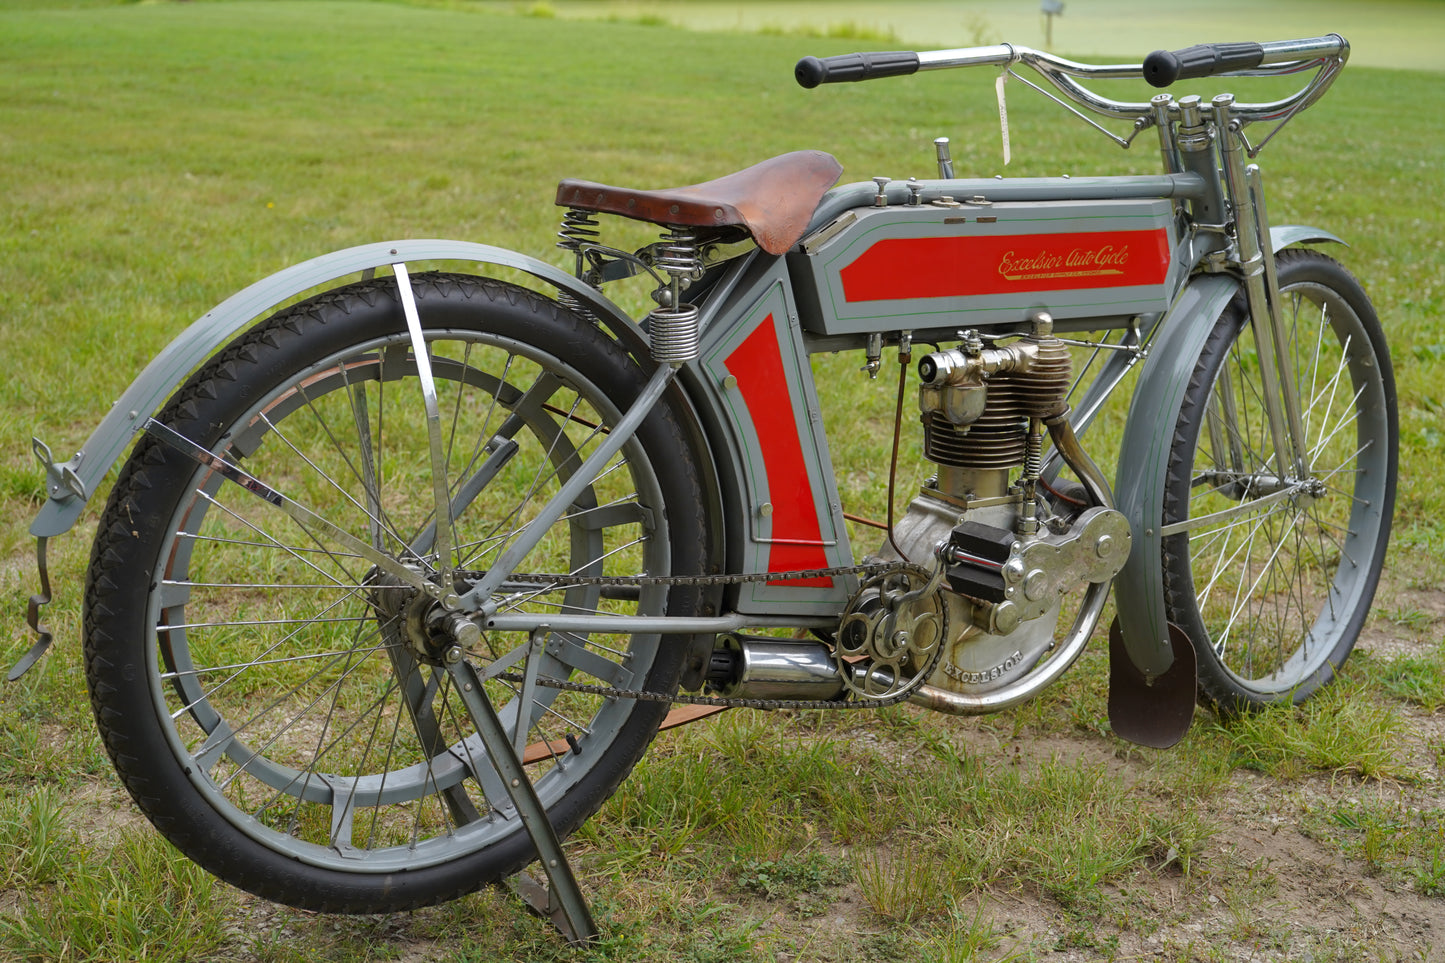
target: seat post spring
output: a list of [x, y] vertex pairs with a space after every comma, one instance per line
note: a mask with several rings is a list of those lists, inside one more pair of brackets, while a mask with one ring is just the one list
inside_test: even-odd
[[700, 311], [696, 306], [680, 302], [682, 280], [696, 280], [702, 273], [702, 263], [696, 235], [681, 227], [669, 227], [658, 244], [653, 246], [653, 266], [669, 275], [670, 280], [652, 294], [659, 305], [646, 318], [652, 356], [659, 364], [679, 365], [694, 360], [700, 354]]

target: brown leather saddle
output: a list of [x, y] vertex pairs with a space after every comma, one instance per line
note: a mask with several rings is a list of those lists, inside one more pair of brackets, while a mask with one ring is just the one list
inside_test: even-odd
[[556, 205], [587, 211], [613, 214], [670, 227], [713, 228], [742, 227], [766, 253], [782, 255], [801, 239], [822, 196], [836, 182], [843, 168], [830, 154], [820, 151], [798, 151], [775, 157], [741, 171], [700, 184], [665, 190], [640, 190], [610, 186], [576, 179], [565, 179], [558, 184]]

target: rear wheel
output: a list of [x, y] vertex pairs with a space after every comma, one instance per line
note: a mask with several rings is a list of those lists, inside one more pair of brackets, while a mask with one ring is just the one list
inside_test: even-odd
[[1332, 678], [1358, 637], [1378, 584], [1390, 530], [1396, 482], [1397, 422], [1393, 376], [1382, 328], [1361, 286], [1339, 263], [1314, 251], [1291, 250], [1277, 257], [1289, 367], [1293, 371], [1304, 432], [1303, 467], [1278, 460], [1265, 410], [1259, 354], [1243, 297], [1222, 314], [1204, 348], [1175, 424], [1166, 486], [1163, 549], [1168, 617], [1186, 631], [1197, 649], [1200, 695], [1227, 713], [1289, 699], [1299, 703]]
[[[327, 911], [381, 912], [447, 899], [514, 872], [536, 854], [444, 664], [459, 646], [476, 665], [514, 745], [532, 758], [534, 786], [558, 834], [570, 833], [616, 789], [652, 739], [666, 705], [563, 691], [536, 682], [550, 679], [673, 692], [685, 657], [679, 640], [659, 635], [541, 632], [536, 639], [462, 626], [433, 599], [458, 586], [439, 584], [432, 461], [415, 358], [394, 281], [375, 280], [340, 289], [282, 311], [230, 345], [182, 388], [138, 444], [117, 483], [98, 530], [87, 587], [86, 656], [93, 704], [108, 750], [137, 803], [170, 840], [213, 873], [271, 900]], [[465, 276], [421, 275], [413, 283], [440, 410], [454, 569], [479, 574], [501, 556], [628, 408], [646, 380], [635, 362], [593, 326], [557, 305], [521, 288]], [[524, 562], [529, 571], [587, 575], [701, 574], [707, 546], [695, 463], [675, 413], [663, 402], [551, 527]], [[557, 588], [512, 577], [498, 591], [502, 613], [698, 614], [695, 590], [585, 585]], [[356, 542], [437, 584], [431, 595], [378, 564]], [[288, 515], [270, 492], [306, 509]]]

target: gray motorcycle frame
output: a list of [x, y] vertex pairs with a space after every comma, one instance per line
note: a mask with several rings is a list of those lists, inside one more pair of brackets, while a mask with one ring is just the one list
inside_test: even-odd
[[[770, 502], [765, 479], [749, 461], [745, 426], [741, 432], [715, 347], [737, 343], [767, 317], [777, 325], [787, 398], [801, 441], [802, 467], [819, 499], [820, 540], [829, 567], [853, 562], [807, 355], [866, 348], [871, 337], [931, 342], [955, 340], [961, 324], [926, 316], [874, 329], [854, 323], [846, 334], [820, 333], [839, 329], [812, 288], [803, 251], [851, 211], [897, 217], [944, 198], [986, 198], [990, 204], [1043, 204], [1122, 199], [1165, 199], [1175, 207], [1203, 198], [1207, 187], [1196, 174], [1050, 179], [934, 180], [886, 187], [887, 207], [876, 208], [879, 188], [870, 182], [839, 186], [824, 196], [800, 245], [787, 255], [770, 256], [758, 249], [712, 269], [722, 273], [702, 301], [703, 355], [683, 366], [668, 391], [690, 417], [695, 450], [705, 457], [709, 522], [717, 537], [716, 570], [742, 574], [770, 572]], [[65, 463], [52, 462], [49, 449], [37, 440], [35, 448], [46, 468], [48, 497], [29, 530], [37, 538], [55, 537], [74, 527], [90, 495], [167, 398], [203, 361], [245, 328], [298, 297], [407, 264], [467, 265], [478, 274], [519, 271], [545, 296], [565, 295], [581, 306], [646, 368], [653, 368], [646, 332], [598, 289], [545, 262], [497, 247], [452, 240], [407, 240], [358, 246], [295, 265], [246, 288], [201, 316], [154, 359], [125, 391], [79, 451]], [[1168, 452], [1167, 438], [1202, 344], [1225, 307], [1244, 286], [1235, 275], [1198, 270], [1208, 249], [1178, 216], [1179, 229], [1161, 312], [1071, 318], [1070, 330], [1137, 330], [1146, 349], [1124, 430], [1118, 463], [1132, 468], [1115, 478], [1115, 506], [1128, 518], [1134, 538], [1129, 559], [1113, 583], [1126, 652], [1146, 679], [1164, 674], [1173, 660], [1164, 610], [1160, 547], [1162, 493]], [[713, 633], [753, 626], [835, 626], [852, 588], [847, 579], [836, 579], [824, 590], [755, 583], [721, 616], [648, 623], [653, 631]], [[1076, 405], [1074, 431], [1084, 436], [1094, 407], [1113, 391], [1136, 357], [1114, 352]], [[1312, 242], [1343, 242], [1325, 230], [1292, 224], [1269, 230], [1271, 249]], [[989, 338], [1019, 330], [1027, 312], [1014, 318], [970, 325]], [[500, 629], [533, 629], [509, 619], [485, 623]]]

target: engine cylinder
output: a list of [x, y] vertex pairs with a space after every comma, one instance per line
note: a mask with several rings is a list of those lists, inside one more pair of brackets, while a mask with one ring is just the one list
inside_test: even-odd
[[1051, 335], [1032, 334], [1024, 339], [1026, 343], [1037, 343], [1037, 351], [1027, 370], [1016, 375], [1015, 379], [1022, 390], [1021, 407], [1029, 417], [1044, 418], [1057, 414], [1065, 407], [1065, 402], [1072, 380], [1072, 365], [1067, 346]]
[[988, 400], [982, 415], [970, 425], [958, 426], [952, 424], [935, 412], [926, 412], [923, 417], [925, 457], [938, 464], [978, 470], [1005, 469], [1021, 464], [1026, 448], [1027, 418], [1021, 407], [1017, 387], [1009, 376], [1000, 376], [988, 382]]
[[970, 384], [986, 386], [986, 401], [977, 417], [963, 424], [953, 423], [938, 402], [951, 387], [943, 383], [930, 394], [921, 394], [925, 457], [942, 466], [978, 470], [1008, 469], [1023, 464], [1028, 448], [1029, 421], [1052, 416], [1064, 410], [1072, 376], [1071, 360], [1067, 347], [1041, 323], [1036, 330], [1008, 348], [986, 349], [972, 356], [950, 351], [933, 356], [941, 360], [932, 366], [936, 381], [965, 387]]

